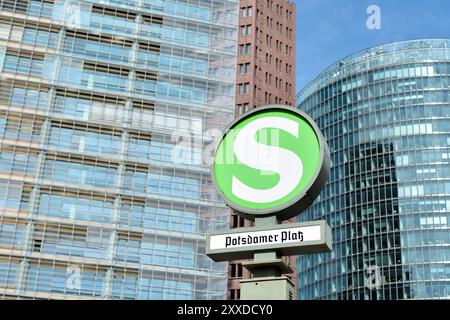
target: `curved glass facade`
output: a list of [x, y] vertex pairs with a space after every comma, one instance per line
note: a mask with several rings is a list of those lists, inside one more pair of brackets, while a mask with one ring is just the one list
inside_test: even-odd
[[212, 185], [207, 158], [203, 158], [214, 137], [208, 133], [223, 129], [233, 118], [235, 97], [234, 82], [235, 76], [238, 0], [107, 0], [99, 1], [51, 0], [1, 0], [0, 8], [0, 298], [188, 299], [221, 299], [226, 298], [227, 264], [214, 262], [205, 256], [205, 231], [228, 226], [228, 211]]
[[299, 217], [301, 221], [324, 219], [333, 227], [333, 253], [302, 256], [298, 259], [298, 295], [300, 299], [399, 299], [450, 298], [450, 40], [418, 40], [379, 46], [341, 60], [323, 72], [298, 95], [298, 106], [316, 120], [330, 146], [332, 158], [332, 167], [327, 186], [311, 208]]

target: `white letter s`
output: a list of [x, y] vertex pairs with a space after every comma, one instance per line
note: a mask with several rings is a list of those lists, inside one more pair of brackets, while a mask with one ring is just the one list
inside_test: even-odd
[[256, 135], [259, 130], [266, 128], [273, 128], [285, 131], [297, 138], [299, 137], [299, 124], [292, 120], [280, 117], [269, 117], [256, 120], [248, 124], [237, 133], [234, 145], [234, 153], [239, 161], [249, 167], [261, 170], [274, 172], [279, 174], [279, 182], [272, 188], [263, 190], [250, 187], [234, 176], [232, 178], [232, 193], [239, 198], [246, 201], [258, 203], [268, 203], [276, 201], [286, 196], [293, 191], [300, 181], [303, 173], [303, 164], [300, 158], [292, 151], [274, 146], [269, 146], [259, 143], [256, 139]]

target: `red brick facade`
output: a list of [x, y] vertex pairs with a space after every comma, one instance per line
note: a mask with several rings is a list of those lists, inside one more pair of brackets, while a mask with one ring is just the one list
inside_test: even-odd
[[[279, 104], [295, 106], [295, 33], [296, 27], [295, 4], [285, 0], [240, 0], [236, 89], [236, 104], [235, 115], [237, 116], [256, 107], [271, 104]], [[229, 265], [228, 292], [227, 299], [240, 299], [240, 280], [251, 276], [242, 266], [240, 261], [231, 261]], [[251, 226], [251, 222], [243, 219], [232, 212], [230, 220], [230, 228], [244, 227]], [[295, 272], [289, 276], [296, 284], [296, 257], [285, 257], [286, 261]]]

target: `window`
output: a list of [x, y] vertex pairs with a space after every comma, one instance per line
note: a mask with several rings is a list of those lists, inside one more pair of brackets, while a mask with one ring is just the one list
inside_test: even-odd
[[140, 257], [141, 237], [133, 234], [127, 235], [129, 234], [119, 234], [118, 236], [116, 256], [115, 259], [118, 261], [130, 262], [139, 263]]
[[231, 289], [229, 290], [230, 300], [239, 300], [240, 298], [240, 289]]
[[22, 13], [27, 13], [32, 16], [51, 17], [53, 9], [53, 1], [41, 1], [33, 0], [29, 1], [25, 0], [11, 1], [13, 0], [8, 0], [6, 1], [2, 1], [1, 5], [1, 9], [6, 11]]
[[17, 118], [10, 115], [8, 119], [0, 118], [0, 137], [11, 139], [15, 139], [31, 141], [39, 141], [40, 133], [42, 122], [36, 119], [34, 120], [25, 117]]
[[39, 215], [57, 217], [61, 218], [82, 220], [87, 221], [105, 223], [109, 223], [112, 215], [113, 207], [113, 199], [99, 196], [94, 196], [87, 194], [79, 194], [75, 196], [69, 194], [44, 191], [40, 195], [38, 213]]
[[24, 150], [3, 148], [0, 152], [0, 171], [9, 173], [30, 175], [34, 174], [36, 162], [37, 162], [37, 154], [30, 153]]
[[60, 158], [62, 159], [57, 158], [53, 159], [51, 158], [46, 160], [44, 174], [45, 179], [61, 182], [95, 186], [104, 188], [108, 187], [110, 188], [114, 187], [116, 179], [117, 168], [113, 167], [109, 167], [108, 163], [101, 164], [90, 160], [84, 160], [79, 162], [71, 161], [69, 163], [68, 159]]
[[249, 83], [246, 83], [242, 84], [238, 84], [238, 91], [239, 95], [245, 95], [243, 94], [248, 95], [250, 92], [250, 85]]
[[33, 236], [34, 241], [32, 247], [34, 252], [38, 252], [46, 254], [72, 256], [87, 258], [101, 259], [105, 259], [107, 254], [110, 235], [110, 230], [94, 227], [64, 227], [57, 224], [37, 224], [35, 228]]
[[143, 227], [155, 229], [169, 230], [193, 233], [197, 230], [198, 219], [198, 215], [195, 211], [182, 210], [178, 210], [174, 208], [165, 208], [159, 207], [155, 204], [133, 200], [123, 200], [120, 212], [121, 219], [120, 220], [122, 225]]
[[241, 9], [241, 16], [242, 18], [251, 17], [252, 15], [252, 7], [244, 7], [242, 8]]
[[59, 76], [59, 80], [65, 83], [70, 83], [76, 85], [80, 85], [88, 89], [99, 88], [97, 89], [120, 90], [125, 90], [128, 77], [129, 70], [122, 68], [88, 62], [84, 62], [82, 66], [66, 62], [61, 67], [61, 71]]
[[30, 186], [26, 186], [21, 182], [11, 181], [0, 179], [0, 206], [4, 208], [15, 210], [20, 210], [24, 209], [28, 207], [28, 202], [31, 189]]
[[145, 264], [154, 265], [178, 267], [189, 268], [193, 268], [194, 266], [195, 252], [193, 247], [188, 245], [182, 245], [167, 243], [155, 243], [153, 239], [152, 240], [148, 239], [141, 242], [141, 263]]
[[241, 55], [245, 55], [245, 45], [239, 45], [239, 54]]
[[124, 106], [125, 108], [125, 101], [120, 99], [110, 98], [99, 96], [93, 96], [81, 94], [74, 92], [60, 91], [58, 90], [54, 107], [54, 112], [78, 117], [87, 120], [87, 119], [91, 120], [100, 119], [107, 122], [123, 122], [125, 115]]
[[49, 144], [57, 148], [70, 149], [75, 150], [102, 153], [105, 154], [117, 154], [119, 151], [120, 135], [108, 130], [87, 131], [85, 128], [79, 127], [73, 124], [68, 123], [66, 124], [58, 124], [51, 127], [50, 132]]
[[239, 95], [243, 95], [244, 93], [244, 85], [242, 84], [238, 84], [238, 93]]
[[26, 85], [24, 86], [17, 84], [11, 88], [10, 97], [10, 104], [16, 106], [31, 108], [37, 108], [42, 109], [46, 107], [48, 95], [48, 91], [42, 88], [34, 88]]
[[249, 83], [245, 83], [244, 87], [246, 88], [244, 90], [246, 95], [248, 95], [250, 92], [250, 85]]
[[242, 278], [242, 273], [243, 267], [242, 269], [242, 264], [238, 263], [232, 263], [234, 264], [230, 264], [230, 277], [233, 278]]
[[240, 35], [242, 36], [246, 36], [246, 26], [240, 26]]
[[148, 300], [169, 300], [167, 299], [175, 300], [173, 299], [182, 300], [191, 300], [193, 297], [193, 286], [192, 282], [178, 281], [163, 279], [147, 278], [144, 273], [144, 277], [140, 279], [139, 287], [139, 299]]
[[242, 104], [237, 104], [236, 107], [236, 114], [238, 115], [243, 114]]
[[14, 287], [16, 282], [16, 278], [18, 266], [19, 266], [18, 262], [9, 260], [8, 258], [3, 258], [1, 259], [0, 260], [0, 282], [3, 286], [10, 287]]
[[138, 283], [138, 275], [130, 272], [125, 273], [115, 271], [113, 278], [113, 297], [119, 299], [136, 299], [136, 295]]
[[241, 44], [243, 45], [239, 45], [239, 54], [242, 55], [247, 55], [251, 53], [251, 44]]
[[[245, 219], [240, 216], [237, 214], [233, 214], [231, 215], [230, 228], [237, 228], [244, 227]], [[246, 102], [243, 106], [243, 113], [249, 110], [249, 104], [247, 103]]]
[[6, 72], [20, 73], [29, 75], [34, 76], [41, 76], [42, 71], [44, 70], [44, 56], [38, 54], [34, 54], [23, 52], [16, 52], [10, 51], [6, 54], [4, 62], [3, 71]]
[[128, 62], [132, 42], [128, 40], [115, 39], [110, 37], [91, 34], [68, 31], [64, 43], [64, 48], [66, 51], [73, 52], [94, 58], [112, 60], [125, 63]]
[[92, 8], [90, 26], [94, 28], [98, 28], [106, 32], [113, 32], [130, 33], [133, 31], [136, 14], [134, 13], [116, 9], [117, 10], [110, 9], [103, 7], [94, 5]]
[[174, 176], [156, 173], [148, 173], [142, 169], [142, 171], [137, 171], [133, 168], [128, 168], [125, 173], [124, 184], [124, 189], [127, 191], [162, 194], [162, 195], [171, 196], [183, 197], [195, 199], [200, 199], [199, 180], [197, 177], [188, 177]]
[[239, 64], [239, 74], [242, 75], [245, 73], [244, 70], [244, 64]]
[[[38, 265], [33, 263], [29, 266], [26, 281], [26, 290], [53, 293], [72, 294], [90, 296], [101, 296], [105, 275], [105, 271], [100, 269], [91, 269], [85, 266], [81, 272], [80, 287], [78, 288], [72, 288], [67, 285], [67, 275], [71, 273], [66, 265], [46, 265], [42, 264]], [[53, 281], [49, 281], [50, 278]]]
[[17, 223], [12, 220], [11, 221], [4, 219], [0, 219], [0, 247], [5, 247], [10, 249], [13, 248], [19, 248], [23, 244], [25, 224]]

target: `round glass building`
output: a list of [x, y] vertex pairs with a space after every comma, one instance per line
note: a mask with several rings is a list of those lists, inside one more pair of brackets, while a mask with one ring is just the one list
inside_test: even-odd
[[310, 209], [299, 217], [300, 221], [326, 219], [333, 230], [333, 253], [300, 256], [298, 260], [298, 299], [435, 299], [450, 298], [450, 40], [411, 40], [380, 46], [350, 56], [329, 67], [298, 94], [298, 107], [311, 115], [322, 129], [330, 147], [332, 158], [332, 170], [326, 187]]

